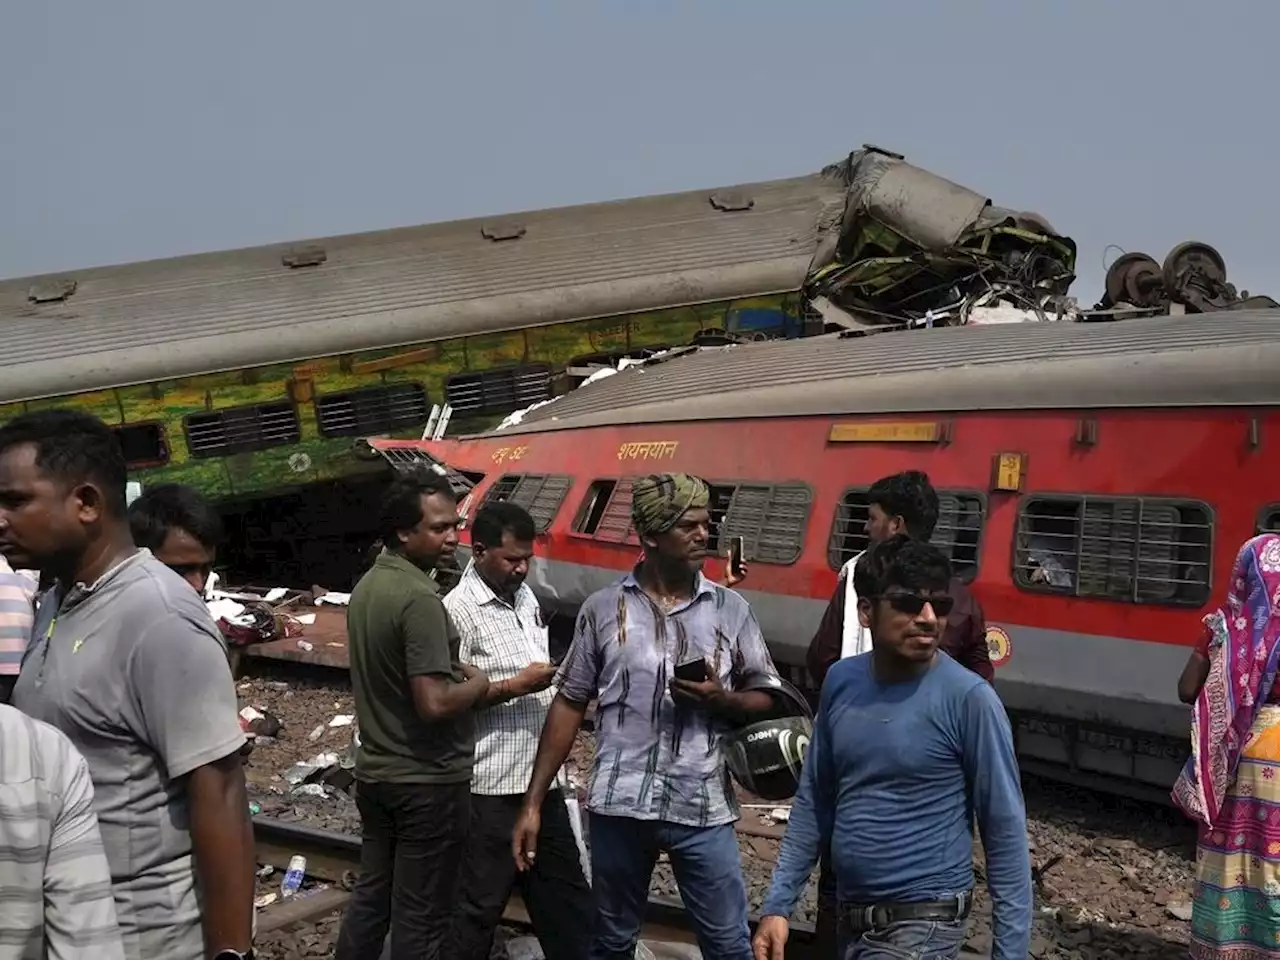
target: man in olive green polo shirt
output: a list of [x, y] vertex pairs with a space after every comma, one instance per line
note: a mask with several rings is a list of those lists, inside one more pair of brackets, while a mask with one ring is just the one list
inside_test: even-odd
[[382, 507], [381, 531], [386, 549], [353, 590], [348, 611], [350, 669], [361, 741], [356, 761], [357, 803], [362, 821], [361, 874], [343, 922], [336, 951], [336, 960], [362, 960], [380, 955], [389, 928], [392, 959], [434, 960], [441, 957], [449, 932], [470, 816], [470, 784], [474, 754], [474, 709], [488, 691], [485, 674], [458, 662], [459, 638], [444, 609], [430, 571], [455, 551], [459, 518], [454, 495], [445, 477], [426, 470], [397, 476], [388, 489]]

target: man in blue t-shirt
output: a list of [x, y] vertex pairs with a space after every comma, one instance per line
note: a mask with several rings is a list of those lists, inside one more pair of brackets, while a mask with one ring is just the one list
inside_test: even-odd
[[950, 609], [950, 563], [935, 547], [900, 535], [873, 546], [855, 565], [859, 620], [872, 632], [872, 651], [834, 663], [827, 675], [801, 782], [753, 946], [757, 960], [783, 960], [789, 917], [824, 845], [831, 843], [837, 884], [840, 960], [867, 960], [908, 955], [951, 959], [963, 945], [972, 898], [972, 826], [975, 812], [986, 852], [988, 889], [993, 902], [994, 940], [992, 960], [1023, 960], [1028, 952], [1032, 907], [1032, 886], [1025, 813], [1010, 726], [993, 687], [937, 649]]

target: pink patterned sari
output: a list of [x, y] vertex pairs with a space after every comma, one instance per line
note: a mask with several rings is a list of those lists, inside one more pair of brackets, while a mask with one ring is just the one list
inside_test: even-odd
[[1208, 676], [1193, 708], [1190, 757], [1172, 792], [1175, 802], [1200, 825], [1196, 887], [1193, 904], [1191, 957], [1206, 960], [1267, 960], [1280, 957], [1280, 706], [1269, 703], [1280, 657], [1280, 536], [1268, 534], [1247, 541], [1236, 560], [1226, 604], [1204, 619], [1210, 634]]

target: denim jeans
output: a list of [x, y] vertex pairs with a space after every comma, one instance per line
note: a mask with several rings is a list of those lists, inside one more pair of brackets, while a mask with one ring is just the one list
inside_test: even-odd
[[860, 934], [841, 933], [839, 960], [956, 960], [965, 941], [968, 919], [948, 922], [921, 920], [904, 921]]
[[647, 821], [589, 814], [591, 866], [597, 905], [596, 934], [590, 954], [591, 960], [631, 960], [638, 939], [648, 896], [649, 883], [660, 852], [668, 853], [680, 894], [695, 929], [699, 947], [705, 957], [721, 960], [753, 960], [748, 931], [746, 891], [741, 870], [741, 856], [733, 825], [699, 828], [658, 821]]

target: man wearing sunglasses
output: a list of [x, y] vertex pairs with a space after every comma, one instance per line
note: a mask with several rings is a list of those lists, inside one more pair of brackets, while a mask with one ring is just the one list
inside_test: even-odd
[[[939, 516], [939, 498], [926, 474], [918, 471], [906, 471], [876, 480], [867, 491], [868, 513], [864, 531], [871, 546], [901, 533], [925, 543], [933, 537]], [[860, 552], [841, 568], [836, 588], [808, 651], [807, 666], [820, 687], [830, 667], [842, 658], [866, 652], [871, 648], [871, 632], [859, 622], [857, 589], [852, 574]], [[938, 646], [956, 661], [990, 682], [994, 676], [985, 637], [986, 627], [982, 609], [962, 582], [953, 577], [947, 591], [953, 603]], [[834, 948], [835, 933], [833, 913], [835, 881], [830, 869], [830, 855], [827, 851], [821, 858], [817, 930], [820, 951], [828, 952]]]
[[950, 563], [937, 548], [901, 534], [871, 546], [855, 566], [859, 621], [871, 632], [871, 652], [841, 660], [829, 670], [788, 826], [753, 947], [756, 960], [784, 960], [788, 918], [822, 850], [830, 849], [837, 882], [838, 958], [864, 960], [894, 956], [958, 957], [965, 938], [973, 888], [972, 837], [974, 813], [981, 831], [994, 924], [992, 960], [1021, 960], [1028, 955], [1032, 907], [1032, 887], [1025, 812], [1009, 722], [995, 689], [939, 651], [952, 601]]

